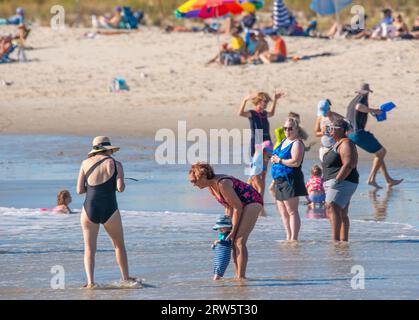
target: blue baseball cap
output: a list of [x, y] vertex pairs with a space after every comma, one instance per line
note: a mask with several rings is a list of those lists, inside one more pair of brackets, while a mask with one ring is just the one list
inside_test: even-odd
[[326, 100], [321, 100], [318, 104], [318, 110], [317, 115], [320, 116], [326, 116], [328, 112], [330, 109], [331, 103], [329, 99], [324, 99]]

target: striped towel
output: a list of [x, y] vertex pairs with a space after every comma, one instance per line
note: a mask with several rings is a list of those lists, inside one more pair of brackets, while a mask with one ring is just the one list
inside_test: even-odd
[[281, 28], [288, 28], [290, 25], [289, 12], [286, 6], [284, 5], [283, 0], [274, 0], [273, 7], [273, 15], [274, 29], [277, 30]]
[[232, 246], [231, 245], [231, 241], [226, 241], [222, 240], [221, 242], [216, 245], [213, 249], [215, 254], [214, 257], [214, 274], [219, 275], [217, 276], [223, 277], [226, 270], [230, 261], [231, 255]]

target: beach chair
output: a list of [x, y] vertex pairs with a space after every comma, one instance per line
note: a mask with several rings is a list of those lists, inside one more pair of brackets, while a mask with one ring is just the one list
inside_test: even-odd
[[16, 45], [12, 45], [3, 55], [0, 59], [0, 64], [7, 63], [13, 62], [11, 61], [13, 60], [9, 58], [10, 54], [18, 48], [18, 46]]
[[123, 29], [138, 29], [138, 20], [134, 15], [130, 7], [123, 7], [123, 19], [121, 23]]

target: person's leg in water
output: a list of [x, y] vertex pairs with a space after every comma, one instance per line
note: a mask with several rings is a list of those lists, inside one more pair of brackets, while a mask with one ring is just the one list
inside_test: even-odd
[[341, 222], [340, 239], [342, 241], [349, 241], [349, 233], [350, 223], [348, 215], [349, 206], [349, 202], [348, 205], [343, 209], [341, 209], [341, 218], [342, 224]]
[[387, 170], [387, 169], [386, 165], [383, 159], [380, 169], [387, 183], [387, 187], [390, 188], [393, 186], [395, 186], [401, 183], [405, 179], [398, 179], [398, 180], [391, 178]]
[[233, 259], [235, 266], [236, 276], [236, 280], [241, 280], [246, 279], [246, 270], [248, 259], [248, 253], [246, 245], [248, 239], [250, 234], [254, 227], [259, 216], [260, 212], [263, 208], [261, 204], [257, 203], [251, 203], [245, 207], [243, 211], [239, 222], [239, 226], [233, 244]]
[[109, 219], [104, 225], [105, 229], [110, 237], [112, 241], [113, 245], [115, 249], [115, 253], [117, 262], [120, 269], [121, 275], [123, 281], [134, 280], [129, 278], [128, 263], [127, 255], [124, 242], [124, 238], [121, 217], [118, 209]]
[[301, 225], [301, 222], [298, 210], [299, 198], [300, 197], [295, 197], [284, 201], [284, 204], [287, 210], [289, 216], [290, 238], [289, 240], [298, 240], [298, 236]]
[[384, 162], [384, 158], [386, 154], [386, 150], [383, 146], [379, 151], [375, 153], [373, 161], [372, 169], [367, 181], [368, 184], [376, 188], [383, 188], [377, 184], [376, 181], [376, 176], [378, 172], [379, 169], [381, 169], [383, 175], [389, 187], [394, 186], [401, 183], [404, 179], [398, 180], [392, 179], [389, 174], [386, 167]]
[[274, 204], [276, 202], [275, 191], [275, 181], [272, 181], [269, 187], [269, 191], [273, 200]]
[[83, 207], [80, 219], [83, 233], [84, 243], [84, 265], [87, 279], [87, 283], [84, 288], [92, 288], [95, 286], [94, 279], [95, 255], [97, 247], [97, 239], [99, 231], [100, 225], [94, 223], [90, 221]]
[[[249, 183], [256, 191], [262, 195], [262, 199], [263, 198], [264, 188], [264, 177], [266, 177], [266, 172], [261, 173], [261, 174], [253, 176], [249, 179], [251, 183]], [[265, 209], [263, 208], [260, 213], [260, 216], [262, 216], [266, 217], [267, 215]]]
[[277, 205], [279, 213], [281, 216], [286, 233], [286, 240], [291, 240], [291, 235], [290, 220], [290, 216], [288, 213], [287, 208], [285, 205], [284, 201], [280, 201], [276, 200]]
[[332, 240], [335, 241], [340, 241], [340, 234], [342, 226], [341, 212], [341, 208], [333, 202], [331, 203], [326, 203], [326, 208], [331, 223], [332, 229]]

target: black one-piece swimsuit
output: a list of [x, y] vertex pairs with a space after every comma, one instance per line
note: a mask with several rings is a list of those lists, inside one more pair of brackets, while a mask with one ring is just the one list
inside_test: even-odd
[[[106, 157], [93, 165], [87, 172], [85, 176], [85, 184], [87, 189], [85, 202], [84, 203], [84, 208], [90, 221], [97, 224], [105, 224], [108, 220], [118, 208], [116, 197], [117, 166], [115, 160], [111, 157]], [[96, 168], [107, 159], [112, 159], [114, 163], [114, 173], [110, 179], [99, 185], [92, 186], [88, 184], [87, 179]]]

